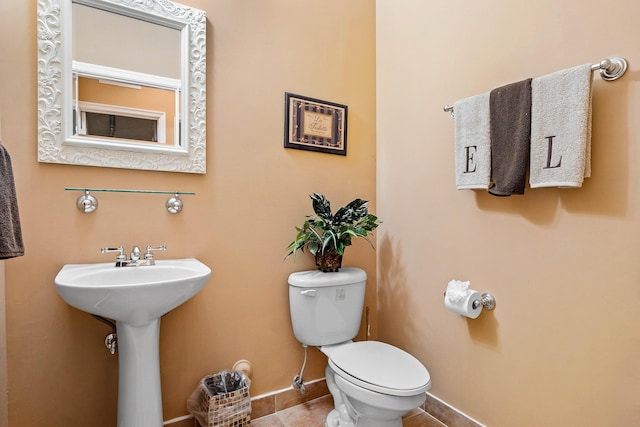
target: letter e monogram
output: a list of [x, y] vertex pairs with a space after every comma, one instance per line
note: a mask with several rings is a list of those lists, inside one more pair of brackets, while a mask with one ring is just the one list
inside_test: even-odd
[[477, 150], [477, 146], [467, 146], [465, 147], [466, 155], [466, 168], [464, 172], [465, 173], [473, 173], [476, 171], [477, 165], [474, 159], [474, 156]]

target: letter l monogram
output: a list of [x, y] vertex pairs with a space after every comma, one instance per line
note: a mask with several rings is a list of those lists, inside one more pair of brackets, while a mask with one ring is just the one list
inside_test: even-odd
[[542, 168], [545, 169], [557, 168], [561, 167], [561, 163], [562, 157], [561, 155], [560, 158], [555, 166], [552, 166], [551, 167], [553, 138], [555, 138], [555, 136], [549, 136], [544, 138], [548, 140], [548, 145], [547, 162], [546, 167]]

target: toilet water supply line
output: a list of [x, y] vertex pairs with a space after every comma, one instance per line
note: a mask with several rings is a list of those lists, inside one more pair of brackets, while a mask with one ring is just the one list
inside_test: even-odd
[[306, 344], [302, 344], [302, 345], [304, 349], [304, 359], [302, 367], [299, 375], [297, 375], [293, 378], [292, 385], [293, 388], [300, 391], [301, 395], [306, 393], [306, 388], [303, 381], [303, 374], [307, 361], [307, 346]]
[[[307, 348], [308, 348], [306, 344], [302, 344], [304, 351], [304, 358], [302, 367], [299, 375], [294, 376], [292, 383], [292, 387], [297, 390], [299, 390], [301, 394], [305, 394], [307, 390], [303, 381], [303, 373], [306, 366], [307, 360]], [[365, 339], [368, 340], [370, 336], [369, 308], [367, 305], [365, 313], [366, 321], [366, 335]]]
[[365, 340], [367, 340], [368, 342], [371, 333], [370, 329], [369, 314], [369, 306], [366, 306], [365, 314], [366, 332]]

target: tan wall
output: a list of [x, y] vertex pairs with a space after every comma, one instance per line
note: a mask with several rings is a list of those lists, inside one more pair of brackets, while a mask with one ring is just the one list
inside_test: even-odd
[[[433, 378], [433, 394], [491, 427], [582, 426], [638, 426], [640, 383], [640, 309], [640, 203], [638, 158], [640, 143], [639, 26], [640, 4], [632, 0], [608, 3], [544, 0], [533, 2], [491, 0], [483, 2], [377, 2], [377, 49], [378, 212], [386, 224], [378, 235], [379, 337], [409, 350], [427, 365]], [[454, 185], [453, 122], [442, 106], [501, 85], [617, 55], [626, 56], [631, 68], [621, 80], [610, 83], [594, 78], [593, 175], [581, 189], [527, 189], [526, 195], [499, 199], [483, 192], [457, 191]], [[473, 288], [495, 293], [498, 307], [472, 321], [444, 310], [443, 293], [450, 279], [470, 280]]]
[[[212, 267], [212, 279], [196, 297], [163, 318], [161, 333], [161, 366], [165, 420], [186, 414], [185, 401], [201, 377], [231, 366], [238, 359], [246, 358], [254, 363], [253, 396], [288, 387], [301, 366], [303, 353], [290, 328], [286, 279], [290, 272], [313, 268], [311, 258], [283, 262], [286, 245], [293, 239], [296, 226], [312, 211], [308, 193], [322, 192], [337, 206], [357, 197], [368, 198], [375, 213], [375, 31], [374, 4], [367, 0], [348, 1], [328, 0], [321, 5], [287, 0], [185, 0], [181, 2], [207, 11], [208, 174], [196, 175], [42, 164], [36, 161], [36, 1], [1, 2], [0, 92], [4, 143], [12, 156], [27, 255], [5, 262], [9, 406], [10, 427], [93, 425], [97, 427], [116, 425], [117, 358], [110, 356], [103, 343], [107, 328], [84, 313], [67, 306], [54, 291], [53, 278], [64, 263], [109, 261], [112, 255], [100, 255], [100, 246], [166, 244], [169, 250], [158, 258], [196, 257]], [[349, 105], [348, 157], [283, 148], [284, 91], [292, 92]], [[196, 196], [184, 196], [185, 208], [180, 215], [170, 215], [164, 208], [164, 196], [99, 193], [100, 208], [92, 215], [81, 214], [74, 205], [79, 193], [65, 192], [64, 186], [75, 186], [194, 191]], [[375, 253], [362, 241], [346, 253], [345, 264], [362, 266], [371, 275], [366, 301], [375, 313]], [[304, 379], [323, 378], [326, 359], [314, 349]]]

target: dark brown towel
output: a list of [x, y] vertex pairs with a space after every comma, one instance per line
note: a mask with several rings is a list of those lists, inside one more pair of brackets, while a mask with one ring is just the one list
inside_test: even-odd
[[0, 141], [0, 259], [6, 259], [24, 255], [24, 250], [19, 217], [12, 166], [9, 154]]
[[502, 196], [509, 196], [513, 194], [524, 194], [527, 169], [529, 164], [531, 123], [531, 79], [527, 79], [520, 82], [514, 83], [494, 89], [490, 93], [491, 173], [492, 183], [488, 191], [491, 195]]

